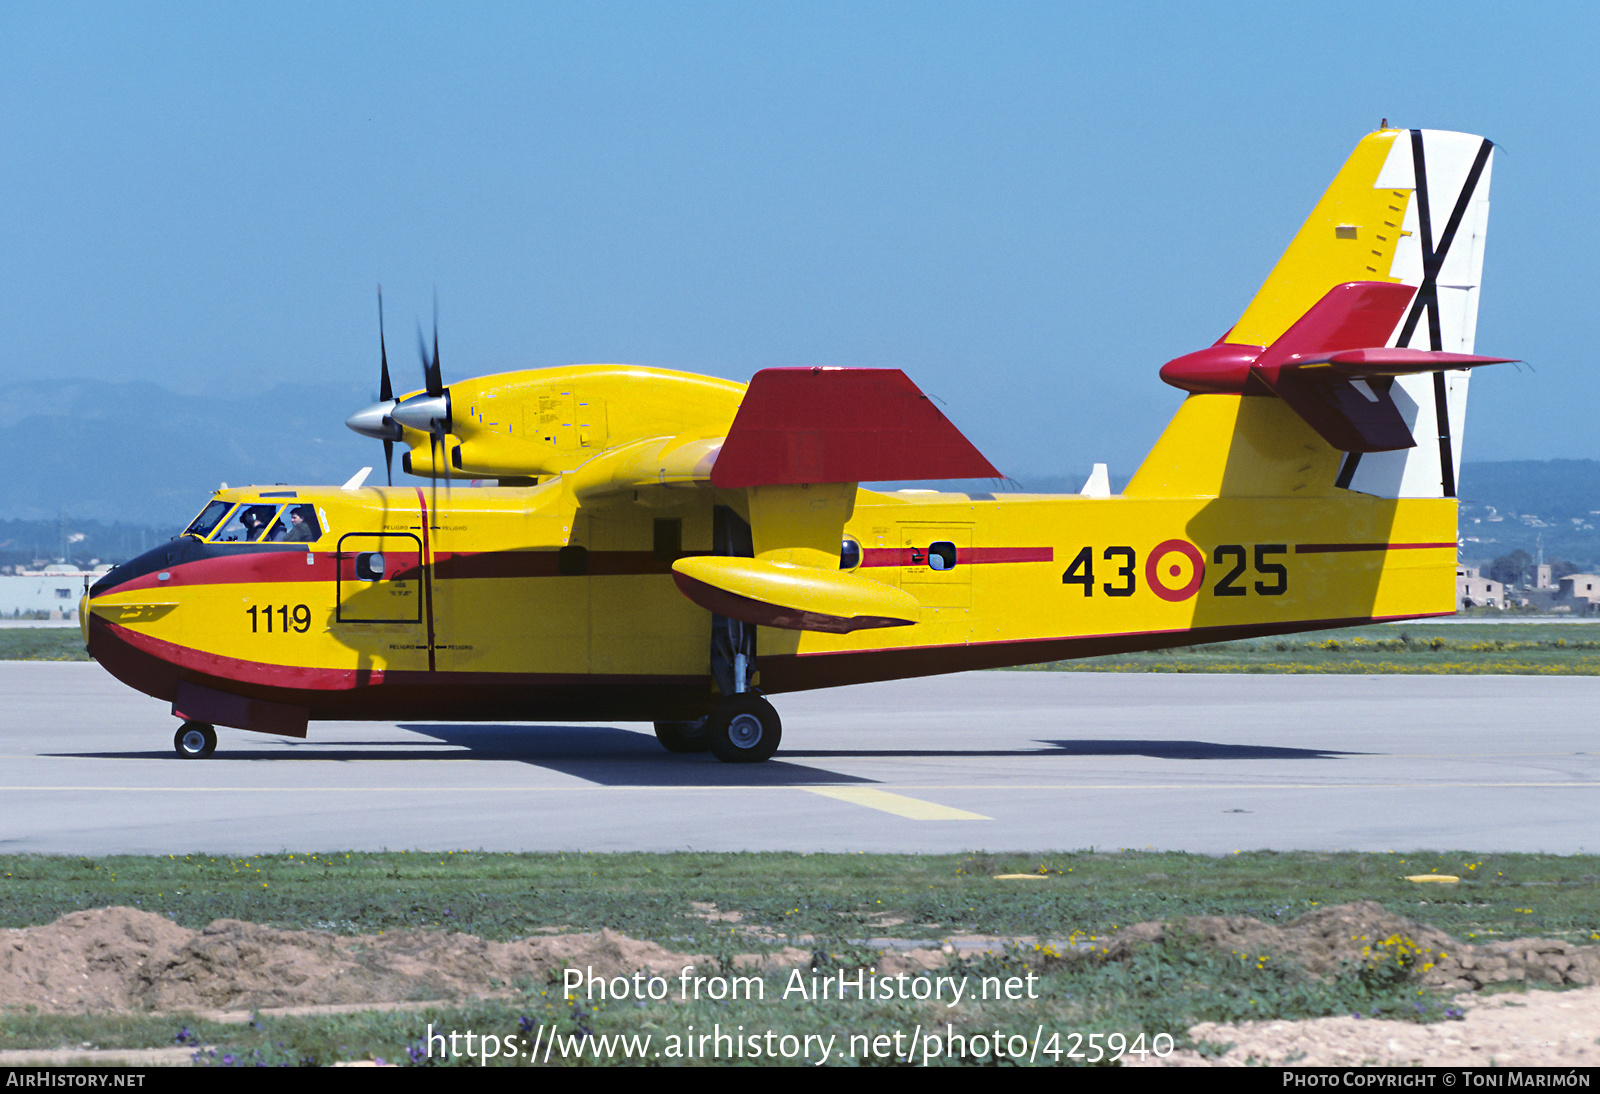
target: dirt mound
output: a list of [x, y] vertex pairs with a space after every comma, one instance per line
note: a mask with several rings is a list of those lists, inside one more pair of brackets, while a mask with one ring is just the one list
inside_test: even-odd
[[0, 930], [0, 1006], [32, 1004], [46, 1011], [122, 1010], [130, 1005], [129, 985], [137, 983], [153, 957], [158, 959], [177, 949], [195, 934], [161, 916], [128, 908], [109, 908], [71, 913], [44, 927]]
[[1238, 1066], [1250, 1064], [1305, 1067], [1389, 1066], [1466, 1067], [1592, 1067], [1600, 1065], [1600, 1046], [1595, 1043], [1595, 1030], [1600, 1027], [1600, 986], [1564, 992], [1531, 992], [1456, 999], [1463, 1012], [1462, 1020], [1424, 1024], [1343, 1016], [1299, 1021], [1263, 1021], [1231, 1025], [1203, 1023], [1188, 1030], [1195, 1042], [1211, 1046], [1209, 1055], [1185, 1050], [1162, 1059], [1127, 1060], [1131, 1066]]
[[1219, 949], [1291, 960], [1313, 974], [1325, 976], [1370, 962], [1406, 960], [1428, 985], [1451, 990], [1474, 991], [1491, 984], [1515, 983], [1556, 986], [1600, 984], [1600, 946], [1581, 946], [1556, 940], [1525, 939], [1479, 944], [1462, 943], [1439, 930], [1392, 913], [1371, 901], [1314, 910], [1287, 924], [1277, 925], [1246, 917], [1190, 917], [1167, 924], [1144, 922], [1117, 933], [1103, 951], [1107, 960], [1124, 960], [1139, 946], [1181, 932]]
[[686, 964], [705, 964], [705, 957], [677, 953], [606, 930], [498, 943], [463, 934], [409, 931], [351, 938], [316, 932], [284, 930], [232, 920], [218, 920], [201, 931], [187, 930], [158, 915], [124, 907], [72, 913], [48, 925], [0, 932], [0, 1007], [32, 1005], [44, 1011], [225, 1009], [446, 999], [491, 994], [524, 979], [540, 982], [564, 966], [592, 967], [596, 975], [627, 975], [644, 968], [674, 975]]

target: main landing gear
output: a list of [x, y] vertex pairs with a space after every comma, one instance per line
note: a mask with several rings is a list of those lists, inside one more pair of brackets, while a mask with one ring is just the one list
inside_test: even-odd
[[668, 751], [676, 753], [702, 753], [710, 750], [710, 739], [706, 729], [709, 718], [702, 718], [695, 721], [658, 721], [654, 723], [655, 732], [659, 742]]
[[725, 763], [758, 763], [769, 759], [779, 747], [781, 736], [781, 721], [775, 708], [761, 695], [752, 691], [746, 691], [723, 698], [706, 721], [711, 753]]
[[655, 722], [657, 740], [669, 751], [679, 753], [711, 753], [725, 763], [758, 763], [767, 760], [777, 751], [781, 738], [781, 722], [777, 710], [756, 691], [745, 691], [723, 698], [708, 717], [694, 722]]
[[179, 757], [187, 759], [202, 759], [210, 757], [215, 750], [218, 740], [214, 727], [207, 723], [187, 721], [177, 730], [174, 740], [175, 751]]

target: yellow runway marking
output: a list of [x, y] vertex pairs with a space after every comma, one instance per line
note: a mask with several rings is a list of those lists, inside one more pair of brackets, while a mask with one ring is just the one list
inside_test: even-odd
[[993, 818], [943, 805], [867, 787], [805, 787], [807, 792], [916, 820], [992, 820]]

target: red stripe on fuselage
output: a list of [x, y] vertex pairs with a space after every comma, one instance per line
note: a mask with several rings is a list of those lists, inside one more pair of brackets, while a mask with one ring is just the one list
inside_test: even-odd
[[[438, 552], [434, 557], [434, 575], [441, 580], [550, 577], [560, 576], [557, 550], [542, 550], [491, 552]], [[710, 552], [681, 552], [667, 559], [658, 558], [650, 551], [588, 551], [586, 576], [667, 575], [672, 573], [672, 564], [676, 559], [704, 555]]]
[[[958, 548], [956, 565], [970, 565], [1049, 562], [1054, 562], [1053, 547], [976, 547], [972, 548]], [[926, 566], [926, 547], [906, 548], [864, 548], [861, 566], [869, 567]], [[913, 552], [918, 557], [913, 560]]]
[[1294, 549], [1296, 554], [1365, 552], [1382, 552], [1394, 550], [1458, 548], [1456, 542], [1415, 543], [1398, 543], [1374, 542], [1372, 543], [1343, 543], [1297, 544]]

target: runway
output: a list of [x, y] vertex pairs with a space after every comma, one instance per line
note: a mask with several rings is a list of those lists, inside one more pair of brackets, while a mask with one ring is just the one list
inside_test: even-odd
[[175, 758], [168, 706], [125, 688], [93, 663], [0, 662], [0, 851], [89, 854], [408, 849], [818, 851], [936, 852], [1145, 848], [1223, 854], [1242, 849], [1592, 851], [1600, 846], [1600, 677], [1270, 676], [985, 672], [775, 697], [784, 721], [784, 745], [772, 762], [745, 768], [663, 751], [646, 725], [455, 725], [439, 723], [314, 723], [306, 742], [223, 729], [216, 757], [200, 762]]

